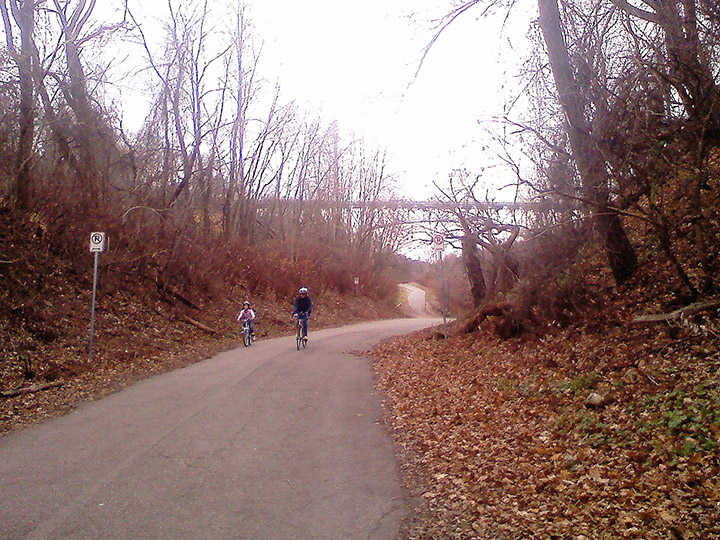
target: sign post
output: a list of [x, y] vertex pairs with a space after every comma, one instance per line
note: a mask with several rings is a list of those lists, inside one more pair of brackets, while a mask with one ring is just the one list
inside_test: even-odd
[[448, 338], [447, 321], [446, 296], [443, 263], [443, 254], [445, 247], [445, 238], [443, 234], [434, 232], [432, 241], [433, 249], [438, 255], [440, 267], [441, 281], [441, 309], [443, 317], [444, 335], [445, 342]]
[[93, 286], [91, 312], [91, 317], [89, 341], [89, 361], [92, 361], [95, 314], [96, 299], [97, 283], [99, 254], [104, 251], [106, 242], [106, 236], [104, 232], [92, 232], [90, 236], [90, 252], [94, 254], [94, 269]]

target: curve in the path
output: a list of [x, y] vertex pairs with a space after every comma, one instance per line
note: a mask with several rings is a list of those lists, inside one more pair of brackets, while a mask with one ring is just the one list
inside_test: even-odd
[[426, 306], [426, 293], [423, 289], [411, 284], [402, 284], [398, 286], [406, 293], [407, 297], [404, 308], [407, 314], [413, 317], [427, 317], [431, 315]]

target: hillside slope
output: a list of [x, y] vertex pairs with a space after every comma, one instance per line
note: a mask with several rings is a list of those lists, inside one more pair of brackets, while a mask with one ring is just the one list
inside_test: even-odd
[[551, 538], [597, 539], [699, 539], [720, 538], [720, 336], [717, 308], [680, 322], [643, 325], [631, 324], [633, 314], [627, 311], [628, 297], [611, 302], [587, 321], [540, 335], [526, 334], [506, 341], [497, 336], [492, 321], [487, 319], [474, 333], [466, 334], [458, 327], [447, 343], [430, 333], [419, 333], [379, 347], [373, 353], [380, 389], [387, 393], [387, 413], [403, 463], [404, 478], [416, 500], [416, 514], [407, 525], [404, 538], [546, 539]]
[[[0, 209], [0, 425], [0, 434], [70, 410], [81, 401], [101, 397], [136, 380], [210, 357], [218, 352], [241, 345], [239, 326], [234, 320], [244, 299], [250, 299], [258, 313], [257, 333], [260, 339], [294, 331], [290, 317], [293, 297], [281, 298], [271, 292], [253, 294], [247, 284], [237, 283], [224, 294], [212, 294], [200, 286], [171, 287], [119, 265], [105, 264], [102, 255], [98, 293], [93, 358], [88, 358], [89, 331], [94, 259], [85, 246], [86, 233], [64, 226], [65, 233], [55, 231], [41, 216], [19, 219], [6, 209]], [[381, 303], [363, 295], [341, 294], [328, 288], [321, 291], [313, 291], [315, 303], [312, 325], [317, 328], [400, 314], [393, 310], [393, 298]], [[67, 246], [68, 238], [83, 238], [82, 247], [75, 248]]]

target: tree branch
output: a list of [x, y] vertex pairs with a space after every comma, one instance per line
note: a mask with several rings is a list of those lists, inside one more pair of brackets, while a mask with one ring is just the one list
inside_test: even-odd
[[720, 306], [720, 299], [716, 299], [695, 303], [666, 314], [653, 314], [637, 316], [630, 321], [634, 324], [653, 323], [685, 318], [689, 316], [704, 310], [716, 308]]
[[655, 24], [659, 24], [660, 20], [657, 14], [653, 12], [641, 9], [628, 3], [626, 0], [611, 0], [613, 4], [627, 13], [634, 16]]
[[15, 397], [19, 396], [38, 392], [46, 390], [52, 388], [62, 386], [66, 382], [61, 380], [48, 383], [34, 385], [13, 390], [4, 391], [0, 391], [0, 398], [6, 398]]

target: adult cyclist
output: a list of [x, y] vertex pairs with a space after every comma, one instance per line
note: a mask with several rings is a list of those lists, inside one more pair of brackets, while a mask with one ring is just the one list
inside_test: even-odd
[[312, 311], [312, 301], [308, 294], [308, 289], [305, 287], [300, 287], [299, 293], [294, 302], [292, 315], [293, 317], [297, 316], [302, 321], [303, 337], [307, 339], [307, 323]]

